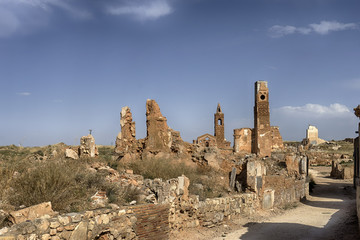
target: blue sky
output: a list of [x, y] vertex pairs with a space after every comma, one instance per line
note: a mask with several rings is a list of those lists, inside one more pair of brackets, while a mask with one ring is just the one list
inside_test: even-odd
[[258, 80], [268, 81], [270, 92], [271, 124], [279, 126], [284, 140], [301, 140], [309, 123], [318, 127], [320, 137], [327, 140], [354, 137], [358, 121], [351, 110], [359, 104], [360, 78], [360, 2], [355, 0], [122, 0], [0, 0], [0, 98], [1, 106], [0, 145], [19, 144], [26, 146], [46, 145], [61, 142], [68, 144], [79, 144], [80, 137], [88, 133], [91, 128], [98, 144], [113, 144], [119, 130], [120, 111], [123, 106], [129, 106], [136, 122], [137, 139], [146, 136], [145, 99], [156, 99], [171, 128], [180, 131], [183, 139], [190, 142], [198, 136], [207, 133], [213, 133], [213, 115], [219, 102], [225, 115], [226, 138], [231, 141], [234, 128], [253, 127], [254, 82]]

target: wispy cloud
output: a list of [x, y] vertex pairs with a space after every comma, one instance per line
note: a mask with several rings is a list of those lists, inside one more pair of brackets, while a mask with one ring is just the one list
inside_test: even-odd
[[111, 6], [107, 7], [106, 11], [110, 14], [115, 15], [130, 15], [134, 17], [139, 20], [154, 20], [170, 14], [174, 11], [170, 5], [168, 0], [147, 0], [145, 1], [141, 1], [125, 2], [119, 6]]
[[336, 117], [340, 117], [348, 114], [351, 113], [348, 107], [344, 105], [337, 103], [331, 104], [327, 106], [316, 104], [309, 103], [303, 106], [285, 106], [277, 109], [275, 110], [284, 114], [309, 116], [314, 117], [325, 117], [323, 116], [330, 117], [328, 116]]
[[91, 18], [91, 12], [74, 4], [74, 1], [64, 0], [0, 0], [0, 37], [7, 37], [17, 33], [22, 33], [32, 31], [48, 24], [51, 15], [58, 9], [64, 11], [73, 18], [82, 20]]
[[329, 33], [330, 32], [335, 31], [339, 31], [351, 29], [355, 29], [357, 26], [357, 24], [353, 23], [342, 23], [334, 21], [321, 21], [321, 23], [319, 24], [311, 24], [309, 25], [312, 29], [316, 33], [324, 35]]
[[297, 33], [305, 35], [312, 33], [316, 33], [318, 34], [325, 35], [331, 32], [338, 31], [340, 31], [352, 29], [357, 29], [359, 24], [355, 23], [342, 23], [335, 21], [321, 21], [319, 24], [315, 23], [310, 24], [306, 27], [297, 27], [289, 25], [275, 25], [269, 28], [268, 31], [270, 36], [274, 38], [283, 37], [283, 36]]
[[329, 140], [334, 139], [343, 139], [347, 137], [353, 137], [357, 124], [357, 120], [351, 109], [344, 105], [339, 103], [335, 103], [328, 105], [309, 103], [302, 106], [286, 106], [274, 109], [272, 112], [272, 121], [274, 125], [280, 126], [280, 131], [284, 139], [289, 140], [294, 140], [298, 141], [305, 137], [305, 131], [308, 124], [315, 125], [319, 130], [319, 135], [321, 138]]
[[32, 94], [29, 92], [19, 92], [15, 94], [18, 94], [16, 95], [23, 96], [29, 96]]

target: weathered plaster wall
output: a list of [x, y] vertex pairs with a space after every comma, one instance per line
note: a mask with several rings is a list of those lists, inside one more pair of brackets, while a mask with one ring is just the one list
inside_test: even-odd
[[253, 137], [252, 139], [253, 134], [253, 130], [250, 128], [242, 128], [238, 129], [234, 129], [234, 152], [237, 153], [242, 152], [251, 153], [252, 147]]

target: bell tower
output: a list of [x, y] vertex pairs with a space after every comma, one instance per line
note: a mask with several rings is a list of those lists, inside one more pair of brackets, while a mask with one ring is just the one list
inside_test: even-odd
[[225, 139], [224, 132], [224, 114], [221, 109], [220, 104], [221, 103], [218, 103], [216, 112], [214, 115], [214, 135], [216, 138], [216, 140], [218, 147], [223, 147]]
[[269, 156], [270, 158], [271, 154], [272, 141], [271, 134], [270, 120], [269, 99], [269, 94], [268, 85], [266, 81], [256, 81], [255, 84], [255, 95], [254, 118], [254, 142], [252, 152], [262, 157]]

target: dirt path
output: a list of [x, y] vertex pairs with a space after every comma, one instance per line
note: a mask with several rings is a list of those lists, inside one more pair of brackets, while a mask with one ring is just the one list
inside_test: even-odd
[[354, 191], [352, 187], [352, 180], [339, 180], [329, 178], [329, 168], [322, 167], [311, 170], [317, 184], [311, 196], [304, 202], [300, 204], [297, 208], [287, 211], [283, 215], [276, 216], [262, 222], [252, 223], [247, 223], [240, 229], [230, 233], [223, 237], [213, 239], [221, 239], [234, 240], [242, 239], [244, 240], [249, 239], [253, 240], [258, 239], [299, 239], [307, 240], [312, 239], [337, 239], [360, 239], [357, 228], [357, 223], [355, 213], [355, 204]]
[[356, 214], [355, 201], [355, 192], [352, 186], [352, 180], [344, 180], [332, 179], [328, 177], [331, 169], [330, 167], [316, 167], [310, 171], [315, 178], [316, 185], [310, 197], [304, 202], [298, 204], [296, 208], [283, 212], [283, 214], [266, 214], [261, 218], [255, 217], [254, 220], [246, 223], [244, 218], [242, 223], [225, 225], [210, 229], [195, 229], [187, 231], [170, 239], [202, 240], [203, 239], [228, 240], [265, 240], [269, 239], [274, 240], [286, 239], [297, 240], [320, 240], [345, 240], [360, 239]]

